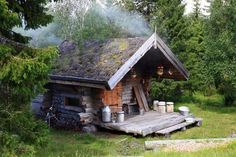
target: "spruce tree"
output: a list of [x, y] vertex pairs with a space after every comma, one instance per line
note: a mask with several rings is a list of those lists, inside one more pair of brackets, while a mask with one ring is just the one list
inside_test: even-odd
[[194, 0], [194, 4], [193, 13], [189, 14], [186, 18], [187, 23], [186, 38], [186, 43], [185, 41], [186, 47], [185, 52], [187, 52], [180, 56], [184, 61], [185, 59], [185, 64], [186, 68], [190, 71], [190, 76], [189, 80], [185, 83], [185, 88], [186, 88], [191, 92], [192, 92], [196, 90], [203, 90], [205, 87], [206, 78], [204, 72], [203, 61], [202, 59], [205, 52], [204, 41], [204, 16], [201, 14], [200, 9], [200, 5], [199, 0]]
[[122, 0], [119, 2], [123, 5], [121, 6], [125, 6], [125, 8], [131, 11], [135, 11], [142, 14], [149, 23], [152, 19], [152, 15], [154, 11], [155, 7], [157, 4], [156, 2], [159, 0]]
[[152, 14], [152, 26], [157, 28], [158, 33], [166, 40], [167, 44], [169, 44], [174, 53], [178, 55], [185, 52], [185, 42], [186, 22], [184, 17], [185, 5], [182, 4], [182, 0], [175, 0], [169, 1], [163, 0], [159, 0], [155, 3], [155, 7], [154, 10]]
[[206, 31], [205, 43], [206, 47], [206, 52], [204, 56], [205, 67], [208, 71], [208, 73], [212, 78], [217, 89], [224, 94], [225, 98], [225, 105], [231, 105], [235, 103], [236, 95], [236, 47], [235, 43], [236, 43], [236, 0], [226, 0], [228, 1], [220, 0], [213, 0], [210, 10], [211, 15], [207, 21], [205, 29]]
[[[25, 1], [12, 1], [0, 0], [0, 21], [1, 19], [0, 28], [0, 122], [0, 156], [34, 156], [35, 152], [35, 149], [47, 142], [47, 135], [48, 131], [45, 124], [43, 122], [35, 120], [33, 115], [30, 112], [30, 101], [38, 94], [44, 92], [44, 86], [48, 79], [48, 73], [49, 73], [54, 59], [57, 55], [57, 48], [37, 49], [18, 43], [23, 39], [25, 43], [24, 37], [16, 34], [10, 30], [15, 26], [21, 25], [23, 21], [27, 28], [36, 28], [46, 24], [50, 20], [49, 16], [42, 16], [46, 15], [43, 8], [43, 1]], [[41, 17], [35, 17], [37, 15]], [[25, 151], [18, 151], [23, 150]]]
[[[52, 16], [47, 14], [46, 12], [47, 10], [45, 6], [48, 1], [49, 0], [36, 0], [38, 1], [32, 0], [0, 0], [0, 5], [1, 18], [0, 18], [2, 23], [0, 27], [0, 34], [8, 38], [19, 42], [26, 43], [28, 42], [29, 38], [25, 37], [24, 37], [20, 34], [13, 32], [12, 29], [15, 26], [20, 26], [25, 28], [26, 29], [36, 29], [42, 26], [45, 26], [52, 21], [53, 17]], [[3, 22], [8, 19], [7, 23], [3, 23]], [[1, 12], [1, 11], [5, 10], [5, 12]], [[14, 19], [10, 19], [13, 17], [14, 15]]]
[[161, 37], [165, 39], [166, 43], [169, 44], [173, 51], [177, 54], [184, 53], [185, 51], [185, 34], [187, 26], [186, 23], [184, 15], [185, 7], [185, 6], [182, 2], [182, 0], [174, 0], [170, 1], [162, 0], [127, 0], [122, 0], [120, 3], [126, 8], [131, 11], [136, 11], [142, 14], [145, 18], [150, 24], [153, 30], [156, 26], [157, 31], [161, 36]]

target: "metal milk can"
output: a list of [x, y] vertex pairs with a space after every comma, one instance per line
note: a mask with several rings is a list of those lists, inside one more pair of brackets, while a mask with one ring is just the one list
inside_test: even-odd
[[111, 110], [109, 106], [105, 106], [102, 110], [102, 121], [105, 122], [111, 122]]

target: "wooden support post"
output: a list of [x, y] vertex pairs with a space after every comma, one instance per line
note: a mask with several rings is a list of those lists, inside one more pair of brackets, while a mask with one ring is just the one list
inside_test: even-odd
[[202, 126], [202, 119], [200, 118], [196, 118], [196, 126], [198, 126], [198, 127]]
[[182, 128], [181, 127], [181, 131], [185, 131], [187, 129], [186, 126]]
[[201, 125], [202, 127], [202, 121], [198, 121], [196, 124], [196, 126], [200, 127]]
[[169, 133], [167, 133], [163, 136], [166, 138], [170, 138], [171, 136], [171, 134]]

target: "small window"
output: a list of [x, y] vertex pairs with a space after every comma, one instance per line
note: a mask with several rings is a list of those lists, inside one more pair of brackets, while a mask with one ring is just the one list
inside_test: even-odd
[[68, 106], [80, 106], [81, 104], [79, 98], [77, 98], [65, 97], [65, 105]]

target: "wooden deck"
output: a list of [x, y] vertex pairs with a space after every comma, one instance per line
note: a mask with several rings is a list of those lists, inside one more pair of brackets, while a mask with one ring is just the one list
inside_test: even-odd
[[143, 115], [138, 115], [131, 117], [127, 118], [124, 122], [120, 123], [100, 123], [98, 124], [100, 127], [112, 130], [121, 131], [126, 133], [130, 133], [136, 135], [140, 135], [144, 136], [155, 133], [157, 134], [161, 134], [164, 132], [163, 136], [164, 135], [168, 134], [169, 136], [169, 133], [182, 128], [181, 126], [186, 129], [186, 126], [191, 125], [195, 123], [199, 123], [202, 119], [198, 119], [193, 123], [189, 123], [189, 124], [185, 122], [185, 118], [188, 116], [179, 115], [181, 114], [175, 112], [173, 113], [169, 113], [161, 114], [157, 112], [153, 111], [149, 111], [151, 112], [145, 112], [145, 114]]

